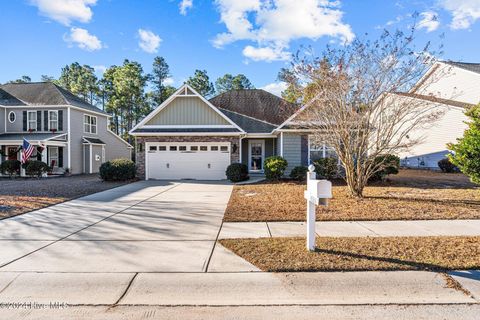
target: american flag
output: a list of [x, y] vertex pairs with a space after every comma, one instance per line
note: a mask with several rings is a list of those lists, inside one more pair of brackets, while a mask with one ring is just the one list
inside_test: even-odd
[[22, 154], [21, 161], [22, 164], [26, 163], [34, 151], [36, 147], [31, 144], [24, 138], [23, 141], [23, 150]]

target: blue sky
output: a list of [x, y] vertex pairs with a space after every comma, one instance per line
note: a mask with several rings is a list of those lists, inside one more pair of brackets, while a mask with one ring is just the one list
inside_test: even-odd
[[[0, 83], [27, 75], [37, 82], [42, 74], [58, 77], [62, 67], [75, 61], [97, 67], [99, 74], [104, 67], [121, 63], [125, 59], [135, 60], [143, 65], [146, 72], [150, 71], [153, 58], [158, 55], [165, 57], [170, 66], [172, 77], [170, 82], [177, 87], [197, 69], [206, 69], [212, 80], [226, 73], [244, 73], [258, 88], [267, 86], [270, 90], [278, 92], [282, 85], [276, 84], [276, 76], [280, 68], [288, 65], [289, 55], [303, 45], [311, 45], [319, 54], [327, 43], [335, 44], [358, 37], [375, 37], [383, 28], [404, 29], [412, 22], [410, 15], [414, 12], [421, 13], [419, 19], [423, 21], [417, 36], [419, 44], [429, 41], [436, 45], [443, 41], [445, 53], [442, 58], [467, 62], [480, 62], [480, 0], [432, 0], [428, 1], [344, 0], [338, 1], [318, 0], [142, 0], [10, 0], [1, 2], [0, 37]], [[444, 40], [439, 39], [441, 34], [445, 35]]]

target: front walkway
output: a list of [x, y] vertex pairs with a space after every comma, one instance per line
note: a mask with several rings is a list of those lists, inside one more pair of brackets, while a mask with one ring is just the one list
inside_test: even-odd
[[[328, 221], [316, 222], [316, 232], [318, 236], [345, 237], [373, 237], [406, 236], [480, 236], [480, 220], [400, 220], [396, 221]], [[222, 227], [219, 237], [220, 239], [237, 238], [283, 237], [306, 237], [306, 222], [225, 222]]]

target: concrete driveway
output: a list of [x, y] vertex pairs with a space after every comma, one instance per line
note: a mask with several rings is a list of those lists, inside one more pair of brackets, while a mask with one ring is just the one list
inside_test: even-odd
[[215, 182], [185, 182], [143, 181], [102, 192], [19, 216], [0, 221], [0, 242], [2, 249], [0, 260], [1, 272], [183, 272], [205, 272], [208, 267], [222, 222], [223, 215], [233, 187], [229, 183]]

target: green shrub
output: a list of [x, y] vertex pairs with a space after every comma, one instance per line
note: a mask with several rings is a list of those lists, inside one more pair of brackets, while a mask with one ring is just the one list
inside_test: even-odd
[[400, 163], [400, 159], [398, 156], [390, 154], [385, 155], [377, 156], [374, 160], [376, 164], [380, 164], [380, 168], [370, 179], [370, 181], [381, 181], [385, 179], [388, 175], [395, 174], [399, 174]]
[[134, 162], [128, 159], [113, 159], [115, 160], [108, 161], [104, 163], [100, 166], [100, 177], [105, 181], [123, 181], [130, 180], [135, 178], [135, 166]]
[[244, 181], [249, 179], [248, 173], [248, 169], [247, 165], [240, 163], [234, 163], [230, 165], [229, 165], [226, 170], [226, 175], [229, 180], [233, 182], [239, 182]]
[[459, 172], [459, 169], [447, 158], [445, 158], [438, 161], [438, 165], [441, 171], [445, 173], [452, 173]]
[[267, 158], [266, 158], [263, 165], [264, 165], [264, 171], [265, 175], [268, 180], [277, 180], [281, 178], [283, 176], [286, 169], [288, 165], [288, 163], [283, 157], [279, 156], [272, 156]]
[[315, 167], [315, 171], [318, 179], [325, 179], [330, 180], [336, 177], [338, 173], [338, 159], [329, 157], [327, 158], [321, 158], [317, 160], [314, 161], [313, 164]]
[[20, 173], [20, 168], [21, 164], [20, 161], [16, 160], [5, 160], [7, 161], [3, 161], [0, 166], [0, 171], [2, 174], [6, 174], [10, 176], [10, 177], [21, 174]]
[[468, 123], [468, 129], [464, 131], [463, 137], [458, 139], [456, 144], [449, 144], [447, 147], [455, 153], [448, 156], [452, 163], [458, 167], [465, 175], [469, 176], [471, 181], [480, 185], [480, 105], [470, 108], [466, 113], [470, 120]]
[[304, 166], [297, 166], [293, 168], [290, 174], [290, 178], [291, 178], [298, 181], [305, 181], [307, 176], [308, 168]]
[[50, 167], [45, 163], [41, 161], [35, 160], [30, 160], [25, 163], [24, 166], [26, 174], [30, 176], [34, 176], [38, 178], [41, 178], [43, 174], [47, 173], [50, 171]]

